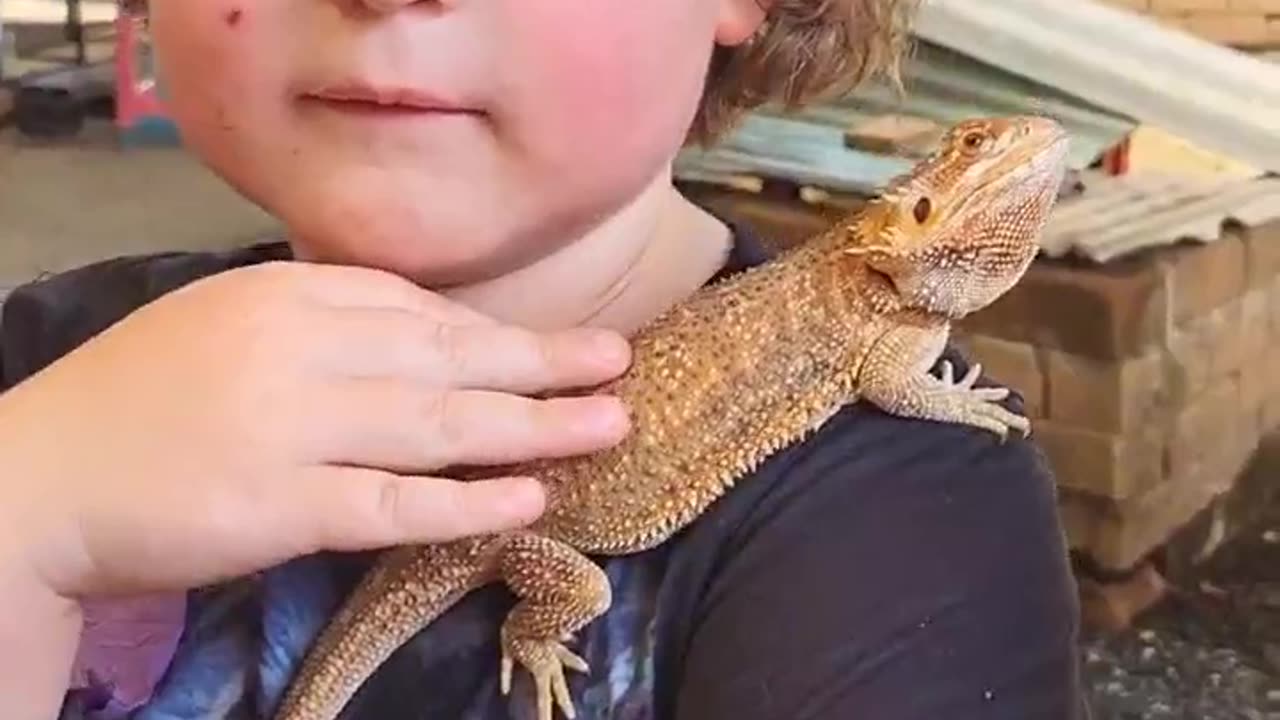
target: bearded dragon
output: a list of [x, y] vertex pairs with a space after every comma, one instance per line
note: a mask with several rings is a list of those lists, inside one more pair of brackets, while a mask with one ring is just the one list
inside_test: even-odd
[[950, 128], [935, 151], [848, 218], [764, 263], [705, 287], [651, 322], [633, 337], [633, 363], [625, 374], [597, 389], [620, 396], [632, 414], [632, 430], [622, 443], [599, 453], [525, 464], [516, 471], [541, 478], [549, 497], [545, 513], [525, 529], [431, 545], [398, 547], [385, 552], [315, 641], [274, 717], [278, 720], [332, 720], [361, 685], [389, 655], [471, 590], [501, 581], [520, 599], [501, 625], [500, 690], [507, 696], [516, 663], [533, 676], [539, 718], [550, 720], [555, 707], [574, 718], [565, 671], [588, 672], [587, 664], [566, 646], [574, 634], [611, 607], [608, 576], [588, 556], [622, 555], [652, 548], [687, 526], [767, 457], [813, 432], [845, 405], [861, 399], [897, 416], [977, 427], [1005, 441], [1010, 431], [1029, 434], [1029, 420], [996, 404], [1009, 394], [1005, 387], [975, 387], [980, 364], [957, 381], [948, 365], [937, 378], [929, 373], [944, 349], [952, 322], [989, 304], [1017, 283], [1039, 250], [1038, 240], [1063, 178], [1067, 136], [1054, 120], [1028, 116], [967, 120]]

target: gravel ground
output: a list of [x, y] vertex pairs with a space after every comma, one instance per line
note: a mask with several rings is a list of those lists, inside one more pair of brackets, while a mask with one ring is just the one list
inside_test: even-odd
[[1085, 635], [1084, 668], [1095, 720], [1280, 720], [1280, 508], [1276, 509], [1254, 530], [1223, 546], [1192, 580], [1192, 587], [1175, 587], [1163, 601], [1138, 618], [1131, 630], [1112, 636]]

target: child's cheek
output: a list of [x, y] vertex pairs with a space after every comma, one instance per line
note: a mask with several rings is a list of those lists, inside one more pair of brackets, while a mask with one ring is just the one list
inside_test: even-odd
[[[282, 70], [279, 54], [263, 50], [273, 47], [271, 15], [242, 0], [223, 0], [219, 2], [158, 2], [152, 28], [162, 70], [162, 80], [171, 110], [186, 134], [227, 133], [242, 125], [250, 126], [274, 105], [271, 88], [278, 85]], [[285, 38], [274, 38], [280, 48]]]
[[[537, 120], [537, 130], [553, 145], [559, 141], [573, 147], [580, 163], [583, 149], [608, 148], [612, 153], [627, 152], [629, 146], [643, 153], [669, 147], [673, 137], [681, 135], [695, 107], [710, 43], [710, 33], [697, 29], [699, 18], [684, 17], [684, 24], [673, 23], [672, 0], [651, 0], [620, 11], [615, 3], [598, 3], [601, 9], [588, 9], [593, 4], [560, 0], [538, 0], [543, 10], [524, 11], [515, 67], [522, 67], [522, 110]], [[619, 158], [600, 157], [605, 163]], [[568, 6], [558, 13], [557, 6]]]

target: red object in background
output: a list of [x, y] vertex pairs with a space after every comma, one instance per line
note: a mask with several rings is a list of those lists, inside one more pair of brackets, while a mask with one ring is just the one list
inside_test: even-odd
[[123, 7], [119, 7], [115, 24], [116, 35], [114, 64], [115, 68], [115, 121], [118, 130], [126, 134], [139, 129], [144, 124], [168, 124], [168, 116], [157, 90], [157, 85], [144, 62], [144, 55], [149, 54], [145, 39], [145, 18], [131, 13]]
[[1131, 140], [1126, 136], [1114, 146], [1105, 152], [1101, 159], [1102, 169], [1109, 175], [1122, 175], [1127, 173], [1129, 168]]

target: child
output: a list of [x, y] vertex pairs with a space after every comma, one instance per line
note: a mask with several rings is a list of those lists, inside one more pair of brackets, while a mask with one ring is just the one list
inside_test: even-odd
[[[193, 589], [183, 635], [136, 718], [268, 718], [317, 631], [367, 564], [366, 549], [511, 527], [535, 518], [544, 501], [537, 485], [521, 477], [464, 487], [447, 480], [447, 466], [584, 452], [618, 441], [627, 427], [613, 399], [538, 400], [539, 391], [599, 382], [627, 366], [625, 335], [698, 287], [765, 258], [757, 238], [685, 201], [671, 186], [670, 162], [686, 138], [715, 138], [739, 112], [771, 97], [797, 98], [892, 67], [910, 4], [893, 0], [309, 0], [152, 0], [148, 12], [171, 108], [189, 147], [237, 189], [284, 221], [289, 241], [222, 253], [184, 253], [107, 261], [21, 288], [8, 300], [0, 332], [5, 394], [0, 396], [0, 580], [5, 661], [0, 683], [4, 718], [53, 718], [65, 694], [86, 597]], [[592, 672], [571, 677], [578, 716], [762, 720], [766, 718], [1078, 718], [1081, 711], [1076, 664], [1076, 610], [1049, 474], [1028, 442], [995, 445], [982, 431], [892, 418], [859, 404], [838, 415], [814, 438], [778, 455], [686, 533], [656, 551], [605, 563], [614, 587], [614, 608], [575, 641]], [[344, 718], [529, 718], [533, 703], [522, 678], [509, 699], [498, 693], [497, 627], [512, 599], [497, 585], [474, 594], [402, 649], [361, 689]]]

